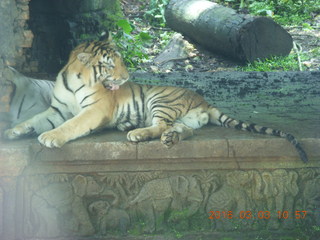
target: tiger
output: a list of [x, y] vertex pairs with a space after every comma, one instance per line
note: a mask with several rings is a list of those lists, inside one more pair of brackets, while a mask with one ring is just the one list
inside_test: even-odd
[[12, 67], [11, 66], [7, 66], [4, 71], [4, 78], [6, 81], [12, 87], [12, 91], [9, 97], [10, 108], [10, 112], [2, 112], [0, 116], [0, 122], [4, 122], [8, 124], [12, 127], [29, 119], [35, 115], [45, 110], [50, 106], [51, 102], [51, 96], [54, 86], [54, 82], [49, 80], [41, 80], [28, 77], [22, 74]]
[[307, 154], [294, 136], [288, 133], [252, 123], [248, 123], [229, 117], [218, 109], [207, 102], [204, 97], [193, 91], [185, 88], [170, 86], [155, 86], [135, 83], [128, 80], [130, 75], [124, 64], [120, 53], [113, 42], [109, 39], [103, 41], [99, 40], [82, 44], [72, 51], [68, 62], [58, 74], [52, 97], [51, 105], [47, 110], [5, 132], [6, 139], [16, 139], [31, 132], [39, 134], [38, 139], [41, 144], [49, 148], [62, 147], [65, 143], [103, 128], [116, 128], [122, 131], [128, 131], [127, 136], [128, 140], [134, 143], [160, 138], [160, 142], [169, 148], [194, 134], [194, 130], [210, 123], [219, 126], [285, 138], [294, 146], [303, 162], [308, 162]]
[[[106, 122], [111, 118], [103, 113], [111, 111], [111, 106], [105, 108], [108, 104], [108, 91], [112, 92], [129, 79], [129, 74], [120, 53], [108, 32], [98, 40], [87, 42], [81, 44], [71, 51], [67, 64], [61, 70], [57, 76], [53, 89], [50, 106], [44, 111], [35, 115], [29, 119], [18, 124], [14, 127], [3, 132], [4, 138], [11, 139], [16, 139], [25, 135], [30, 135], [34, 133], [39, 135], [38, 139], [41, 144], [48, 147], [61, 147], [65, 143], [80, 136], [85, 135], [96, 129], [102, 128]], [[68, 134], [64, 134], [67, 130]]]

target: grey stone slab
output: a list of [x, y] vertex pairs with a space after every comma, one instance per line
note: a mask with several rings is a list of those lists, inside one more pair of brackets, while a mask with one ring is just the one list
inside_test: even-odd
[[[37, 162], [59, 162], [64, 161], [84, 164], [96, 161], [141, 160], [172, 159], [212, 159], [209, 161], [217, 161], [222, 158], [246, 159], [247, 158], [267, 158], [282, 157], [286, 156], [291, 158], [298, 159], [296, 151], [292, 145], [284, 139], [239, 131], [217, 127], [206, 127], [196, 131], [194, 136], [179, 143], [170, 149], [168, 149], [161, 144], [159, 140], [155, 140], [136, 144], [126, 141], [126, 133], [117, 131], [106, 131], [70, 142], [60, 149], [49, 149], [42, 146], [34, 138], [9, 142], [1, 142], [1, 153], [2, 159], [8, 158], [26, 162], [26, 165], [29, 158], [32, 163]], [[320, 156], [320, 139], [316, 138], [306, 138], [301, 141], [302, 145], [311, 158]]]
[[167, 148], [158, 141], [154, 141], [143, 143], [138, 143], [138, 159], [161, 159], [190, 158], [215, 158], [228, 157], [228, 146], [226, 140], [222, 139], [213, 139], [209, 140], [205, 139], [198, 140], [194, 140], [186, 140], [181, 142], [169, 149]]
[[0, 142], [0, 177], [9, 176], [17, 176], [21, 175], [25, 168], [29, 165], [29, 161], [30, 157], [28, 147], [24, 145], [5, 145]]
[[288, 142], [284, 139], [273, 138], [271, 139], [228, 139], [229, 147], [229, 151], [230, 157], [275, 157], [288, 156], [293, 157], [297, 156], [299, 158], [298, 154], [293, 146]]
[[49, 149], [44, 147], [37, 144], [31, 145], [30, 149], [33, 154], [33, 161], [79, 161], [83, 162], [88, 161], [116, 160], [123, 159], [136, 159], [136, 146], [128, 142], [94, 142], [90, 141], [86, 143], [80, 142], [68, 144], [59, 149]]

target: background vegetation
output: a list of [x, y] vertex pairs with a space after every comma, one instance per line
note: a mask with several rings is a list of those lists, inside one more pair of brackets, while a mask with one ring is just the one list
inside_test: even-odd
[[244, 9], [242, 8], [248, 9], [250, 13], [254, 15], [267, 16], [271, 17], [277, 22], [282, 25], [286, 25], [301, 24], [313, 17], [313, 14], [319, 13], [320, 8], [320, 4], [318, 0], [218, 0], [219, 3], [229, 5], [230, 7]]
[[[155, 52], [160, 51], [163, 46], [169, 41], [173, 32], [166, 28], [166, 21], [164, 15], [165, 8], [170, 0], [151, 0], [147, 1], [137, 0], [135, 2], [139, 7], [140, 15], [117, 21], [114, 29], [115, 33], [114, 37], [120, 48], [127, 64], [131, 68], [136, 69], [149, 60], [150, 52], [150, 47]], [[276, 22], [285, 27], [296, 27], [304, 31], [313, 30], [314, 28], [311, 23], [315, 16], [320, 14], [320, 0], [216, 0], [215, 2], [242, 12], [258, 16], [267, 16], [273, 18]], [[320, 51], [319, 47], [307, 53], [300, 53], [298, 44], [293, 52], [287, 57], [274, 57], [261, 61], [257, 61], [238, 68], [241, 71], [274, 71], [303, 70], [307, 69], [300, 63], [318, 55]], [[153, 47], [158, 42], [158, 48]]]

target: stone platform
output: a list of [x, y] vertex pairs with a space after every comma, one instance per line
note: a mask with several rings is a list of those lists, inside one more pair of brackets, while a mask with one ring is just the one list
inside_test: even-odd
[[[307, 164], [302, 163], [295, 150], [286, 140], [216, 127], [206, 127], [197, 131], [195, 136], [180, 143], [171, 149], [167, 149], [157, 140], [136, 144], [127, 142], [125, 133], [114, 131], [107, 131], [72, 142], [60, 149], [46, 149], [34, 139], [28, 139], [11, 142], [1, 142], [0, 153], [0, 199], [1, 239], [51, 239], [65, 237], [69, 239], [98, 236], [105, 237], [111, 234], [143, 234], [145, 228], [152, 233], [162, 232], [164, 227], [169, 232], [175, 231], [181, 232], [200, 229], [205, 232], [218, 231], [265, 229], [269, 227], [274, 230], [281, 231], [311, 224], [318, 225], [320, 205], [316, 202], [319, 196], [320, 172], [320, 139], [315, 134], [309, 133], [300, 139], [311, 161]], [[209, 219], [211, 211], [221, 214], [232, 213], [232, 219], [220, 216], [219, 219]], [[298, 211], [308, 211], [305, 219], [294, 219], [300, 216]], [[278, 210], [282, 214], [289, 214], [289, 219], [278, 218]], [[103, 222], [104, 217], [115, 222], [110, 226]], [[264, 214], [270, 214], [271, 218], [263, 219]], [[255, 219], [246, 219], [250, 213]], [[158, 224], [160, 218], [164, 223]], [[128, 222], [121, 225], [121, 221]]]
[[[60, 149], [47, 149], [40, 145], [35, 138], [0, 143], [0, 240], [41, 239], [77, 240], [102, 239], [198, 239], [282, 239], [292, 237], [303, 239], [320, 239], [320, 116], [319, 73], [254, 73], [250, 74], [226, 73], [212, 76], [197, 74], [207, 80], [207, 86], [196, 85], [184, 80], [185, 85], [203, 93], [211, 103], [217, 105], [230, 116], [283, 130], [296, 136], [309, 156], [309, 164], [304, 164], [293, 147], [284, 139], [211, 126], [195, 131], [195, 135], [170, 149], [164, 148], [158, 140], [135, 144], [127, 142], [126, 133], [110, 130], [98, 133], [69, 143]], [[164, 77], [165, 81], [182, 81], [183, 76]], [[138, 73], [133, 80], [142, 80]]]

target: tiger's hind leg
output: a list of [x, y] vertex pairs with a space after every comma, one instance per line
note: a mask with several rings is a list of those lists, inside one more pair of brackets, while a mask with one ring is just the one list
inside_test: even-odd
[[[200, 128], [208, 123], [209, 117], [207, 111], [202, 108], [198, 107], [191, 110], [187, 112], [188, 113], [181, 118], [177, 113], [182, 111], [181, 109], [168, 107], [164, 108], [160, 107], [154, 107], [154, 111], [150, 115], [157, 115], [152, 120], [152, 126], [150, 127], [137, 129], [133, 130], [128, 133], [127, 137], [129, 141], [138, 142], [161, 137], [161, 142], [167, 146], [170, 147], [177, 143], [178, 141], [193, 135], [193, 129]], [[179, 120], [177, 123], [176, 120], [179, 116]]]
[[19, 138], [33, 133], [40, 134], [44, 132], [54, 128], [62, 124], [66, 119], [65, 119], [67, 114], [62, 114], [59, 109], [50, 107], [45, 111], [36, 115], [28, 120], [21, 123], [17, 125], [13, 128], [9, 129], [4, 132], [4, 137], [11, 140]]
[[191, 136], [193, 136], [193, 129], [189, 127], [184, 124], [180, 123], [176, 123], [171, 127], [167, 129], [167, 130], [162, 133], [161, 138], [161, 143], [170, 148], [174, 145], [178, 143], [178, 142]]
[[166, 130], [172, 126], [176, 118], [177, 118], [176, 113], [177, 111], [173, 109], [168, 107], [163, 107], [158, 101], [157, 103], [159, 104], [151, 105], [149, 109], [153, 109], [148, 113], [152, 118], [151, 122], [151, 126], [143, 128], [134, 129], [134, 130], [128, 132], [127, 137], [128, 140], [133, 142], [137, 142], [146, 141], [151, 139], [160, 138], [161, 134]]
[[195, 108], [191, 110], [183, 117], [177, 122], [175, 122], [173, 126], [165, 131], [163, 133], [161, 137], [161, 142], [165, 145], [170, 148], [171, 147], [178, 142], [193, 135], [193, 129], [197, 129], [207, 124], [209, 120], [209, 116], [207, 111], [202, 108]]

